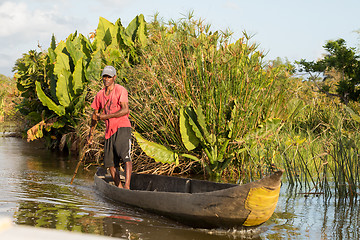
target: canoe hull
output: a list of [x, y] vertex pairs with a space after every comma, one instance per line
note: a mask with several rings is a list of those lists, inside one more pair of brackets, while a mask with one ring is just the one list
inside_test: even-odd
[[[256, 226], [261, 224], [270, 218], [275, 209], [278, 198], [281, 183], [280, 180], [282, 172], [280, 172], [255, 182], [242, 185], [222, 184], [213, 183], [205, 181], [194, 180], [163, 176], [151, 175], [133, 174], [132, 179], [131, 190], [121, 189], [107, 183], [103, 169], [95, 174], [95, 188], [106, 197], [119, 202], [142, 208], [149, 211], [169, 217], [180, 222], [194, 227], [211, 228], [229, 228], [243, 226]], [[161, 183], [163, 186], [172, 184], [185, 189], [181, 192], [176, 191], [170, 192], [166, 191], [155, 182]], [[204, 192], [199, 192], [205, 183], [212, 187], [221, 189], [219, 190]], [[145, 189], [145, 184], [151, 185], [153, 180], [158, 188], [152, 190], [149, 186]], [[190, 187], [185, 184], [191, 183]]]

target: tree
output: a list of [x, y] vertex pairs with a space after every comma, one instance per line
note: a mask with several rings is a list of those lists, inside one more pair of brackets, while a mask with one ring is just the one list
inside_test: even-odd
[[[328, 41], [324, 47], [327, 52], [324, 58], [315, 62], [314, 61], [308, 62], [304, 59], [302, 59], [296, 63], [300, 66], [300, 71], [305, 71], [310, 75], [309, 79], [315, 81], [316, 85], [318, 86], [319, 90], [331, 96], [337, 96], [346, 104], [350, 101], [359, 101], [360, 93], [360, 89], [358, 85], [360, 84], [360, 56], [356, 55], [356, 48], [347, 47], [344, 39], [339, 39], [335, 41]], [[325, 81], [329, 79], [335, 79], [335, 93], [330, 92], [331, 86]], [[319, 84], [317, 81], [321, 75], [322, 73], [322, 83]], [[334, 71], [338, 73], [336, 79], [334, 76]]]

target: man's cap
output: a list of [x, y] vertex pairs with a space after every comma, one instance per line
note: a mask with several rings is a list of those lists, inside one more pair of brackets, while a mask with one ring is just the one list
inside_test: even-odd
[[102, 76], [101, 74], [102, 78], [104, 75], [109, 75], [107, 76], [114, 77], [116, 74], [116, 69], [112, 66], [105, 66], [102, 72]]

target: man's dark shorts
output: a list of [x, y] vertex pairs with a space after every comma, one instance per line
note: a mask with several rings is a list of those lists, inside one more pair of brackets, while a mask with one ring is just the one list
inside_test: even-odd
[[104, 152], [104, 164], [106, 168], [114, 166], [116, 168], [120, 166], [120, 158], [124, 163], [131, 161], [130, 155], [131, 147], [131, 128], [129, 127], [120, 127], [117, 132], [112, 135], [109, 139], [105, 139]]

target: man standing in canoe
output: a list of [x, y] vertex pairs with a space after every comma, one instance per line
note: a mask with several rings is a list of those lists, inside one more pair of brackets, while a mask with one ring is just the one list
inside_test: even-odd
[[130, 189], [130, 183], [132, 168], [132, 164], [130, 156], [131, 144], [131, 124], [129, 118], [128, 91], [124, 87], [118, 84], [114, 84], [117, 76], [115, 68], [112, 66], [106, 66], [102, 72], [102, 80], [105, 87], [97, 93], [91, 106], [94, 110], [92, 117], [90, 132], [88, 138], [88, 143], [92, 144], [92, 131], [96, 125], [97, 121], [101, 120], [105, 121], [106, 128], [105, 133], [104, 156], [104, 162], [105, 168], [109, 168], [111, 176], [114, 180], [116, 186], [123, 188], [123, 187], [120, 181], [120, 177], [118, 169], [120, 165], [120, 159], [125, 163], [125, 183], [124, 188]]

